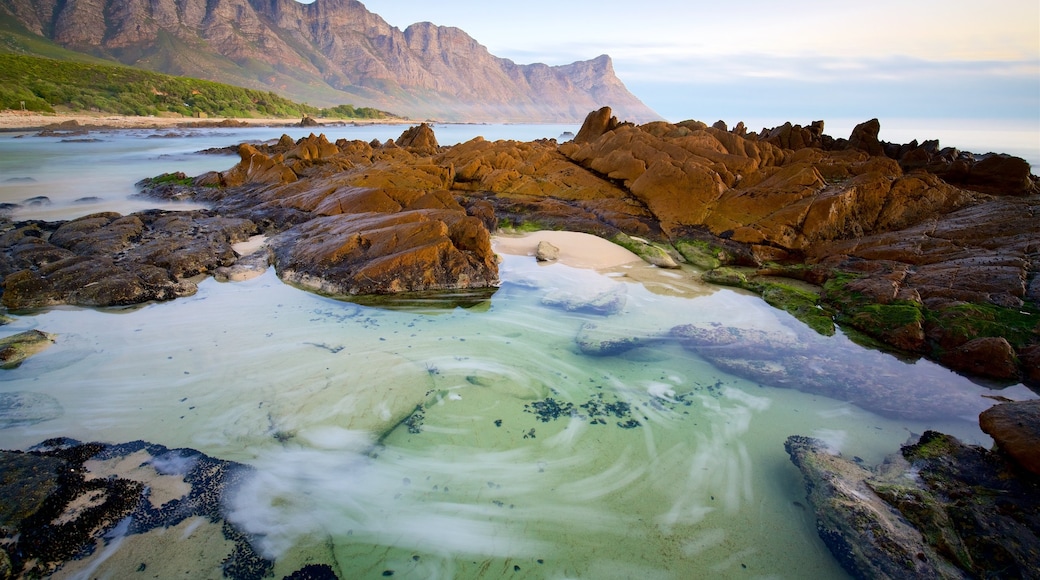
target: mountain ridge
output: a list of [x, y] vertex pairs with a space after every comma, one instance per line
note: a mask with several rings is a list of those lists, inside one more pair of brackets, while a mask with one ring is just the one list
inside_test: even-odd
[[416, 118], [472, 122], [580, 122], [589, 111], [608, 105], [623, 118], [636, 122], [658, 121], [661, 117], [631, 94], [616, 75], [609, 55], [565, 65], [521, 64], [494, 55], [462, 29], [419, 22], [400, 31], [356, 0], [316, 0], [310, 5], [291, 0], [0, 0], [0, 9], [30, 31], [68, 49], [163, 73], [191, 76], [276, 92], [320, 106], [350, 102]]

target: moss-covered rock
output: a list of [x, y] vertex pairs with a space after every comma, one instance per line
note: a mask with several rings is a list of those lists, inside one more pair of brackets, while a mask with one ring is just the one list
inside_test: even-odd
[[0, 339], [0, 369], [12, 369], [19, 366], [30, 357], [46, 349], [55, 342], [55, 335], [33, 329]]
[[725, 250], [706, 241], [685, 239], [679, 239], [673, 245], [688, 263], [699, 269], [707, 271], [715, 269], [731, 262], [731, 257]]
[[804, 323], [821, 335], [830, 336], [834, 334], [835, 328], [831, 311], [820, 306], [820, 290], [813, 285], [793, 280], [786, 280], [772, 276], [761, 276], [754, 268], [723, 266], [703, 273], [702, 278], [707, 282], [721, 285], [737, 287], [757, 293], [770, 305], [785, 311]]
[[622, 233], [614, 237], [612, 241], [634, 253], [648, 263], [661, 268], [676, 269], [680, 267], [679, 261], [672, 254], [675, 250], [661, 245], [650, 242], [641, 238], [630, 236]]

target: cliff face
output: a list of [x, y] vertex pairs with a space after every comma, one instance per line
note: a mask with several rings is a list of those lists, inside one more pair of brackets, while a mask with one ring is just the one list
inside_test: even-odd
[[414, 117], [459, 121], [579, 122], [587, 111], [608, 105], [624, 119], [642, 123], [660, 118], [628, 91], [615, 74], [609, 56], [562, 66], [522, 65], [495, 56], [461, 29], [418, 22], [401, 32], [354, 0], [319, 0], [307, 5], [291, 0], [0, 0], [0, 11], [8, 13], [29, 30], [68, 48], [163, 72], [198, 77], [279, 92], [287, 96], [320, 105], [348, 103], [379, 108]]

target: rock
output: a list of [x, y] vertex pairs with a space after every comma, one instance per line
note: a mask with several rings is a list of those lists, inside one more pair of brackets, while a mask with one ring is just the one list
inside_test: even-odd
[[42, 332], [38, 330], [30, 330], [0, 339], [0, 369], [10, 369], [18, 367], [27, 359], [51, 346], [55, 341], [55, 335]]
[[189, 575], [198, 576], [221, 567], [229, 578], [258, 578], [270, 575], [274, 563], [258, 554], [237, 524], [224, 519], [231, 491], [250, 475], [248, 466], [217, 460], [190, 449], [174, 450], [140, 441], [123, 444], [81, 443], [66, 439], [51, 439], [25, 452], [0, 451], [0, 539], [11, 557], [11, 568], [15, 577], [38, 577], [54, 575], [74, 560], [96, 565], [112, 554], [95, 547], [114, 537], [131, 539], [147, 533], [170, 533], [174, 527], [188, 522], [194, 531], [202, 525], [216, 525], [216, 538], [227, 543], [228, 552], [216, 561], [199, 562]]
[[1040, 475], [1040, 400], [1004, 403], [996, 405], [982, 413], [979, 420], [981, 428], [994, 439], [999, 449], [1015, 460], [1019, 465], [1035, 474]]
[[219, 182], [222, 187], [235, 187], [247, 184], [275, 184], [290, 183], [295, 181], [299, 178], [290, 168], [283, 164], [281, 156], [270, 157], [260, 152], [250, 144], [244, 143], [239, 146], [240, 162], [230, 170], [219, 174]]
[[536, 260], [540, 262], [547, 262], [556, 261], [559, 257], [560, 249], [546, 241], [542, 240], [537, 244], [535, 255]]
[[479, 221], [460, 212], [444, 210], [414, 210], [388, 214], [346, 214], [313, 219], [271, 239], [269, 243], [274, 253], [274, 264], [282, 280], [328, 295], [339, 296], [489, 287], [496, 283], [498, 271], [488, 232]]
[[1004, 337], [982, 337], [967, 342], [948, 352], [941, 357], [941, 362], [945, 365], [954, 370], [966, 372], [973, 375], [1001, 379], [1017, 379], [1020, 374], [1014, 349]]
[[[880, 352], [866, 351], [842, 342], [829, 341], [806, 329], [796, 332], [769, 331], [729, 326], [718, 323], [699, 323], [675, 326], [671, 329], [670, 336], [684, 347], [724, 371], [754, 382], [819, 394], [851, 403], [884, 416], [912, 419], [932, 418], [978, 414], [987, 404], [974, 395], [950, 390], [945, 381]], [[901, 386], [909, 382], [916, 386], [910, 393]], [[905, 381], [892, 382], [888, 376], [901, 376]], [[837, 360], [843, 361], [839, 366], [833, 363]]]
[[559, 308], [571, 312], [580, 312], [604, 316], [616, 315], [622, 312], [627, 302], [627, 293], [624, 286], [618, 285], [608, 290], [597, 293], [591, 296], [585, 295], [576, 295], [568, 292], [556, 291], [547, 293], [542, 300], [543, 305]]
[[[294, 159], [302, 161], [314, 161], [323, 159], [334, 156], [340, 152], [339, 148], [328, 141], [324, 134], [316, 136], [312, 133], [310, 135], [293, 144], [284, 154], [284, 159], [289, 160]], [[284, 142], [280, 142], [280, 146], [284, 146]]]
[[1025, 371], [1025, 380], [1035, 385], [1040, 385], [1040, 345], [1034, 345], [1023, 348], [1019, 352], [1019, 359]]
[[802, 473], [808, 494], [807, 498], [816, 516], [818, 533], [824, 543], [846, 571], [856, 578], [962, 578], [966, 576], [938, 555], [935, 549], [924, 541], [920, 532], [906, 522], [902, 515], [874, 492], [872, 483], [873, 473], [855, 463], [829, 451], [821, 441], [801, 436], [792, 436], [785, 441], [785, 448], [792, 461]]
[[590, 142], [595, 140], [604, 134], [617, 128], [620, 124], [615, 116], [612, 115], [612, 111], [610, 107], [602, 107], [601, 109], [589, 113], [582, 125], [577, 135], [573, 138], [572, 142], [578, 144]]
[[1032, 555], [1040, 552], [1040, 481], [1008, 462], [1005, 456], [976, 446], [965, 445], [952, 436], [926, 431], [917, 443], [903, 447], [902, 454], [911, 463], [903, 481], [915, 481], [916, 485], [874, 486], [891, 505], [898, 507], [905, 517], [925, 534], [951, 561], [973, 578], [1000, 577], [1040, 578], [1040, 564]]
[[321, 124], [311, 117], [306, 115], [305, 114], [298, 124], [299, 127], [317, 127]]
[[880, 130], [880, 122], [875, 118], [857, 125], [853, 130], [848, 141], [850, 147], [856, 149], [862, 150], [873, 156], [881, 155], [884, 153], [878, 137]]
[[588, 322], [583, 324], [575, 339], [577, 345], [582, 354], [593, 356], [616, 356], [639, 347], [651, 345], [657, 341], [658, 337], [652, 337], [634, 336], [631, 330], [605, 329], [594, 323]]
[[1036, 185], [1031, 175], [1031, 168], [1030, 163], [1021, 158], [1005, 154], [987, 154], [971, 165], [966, 175], [961, 179], [955, 177], [950, 181], [973, 190], [1000, 195], [1024, 195], [1035, 192]]
[[231, 265], [237, 258], [230, 244], [245, 240], [257, 230], [255, 224], [245, 219], [219, 217], [205, 211], [169, 212], [150, 210], [127, 216], [112, 213], [92, 214], [66, 223], [37, 225], [17, 229], [0, 239], [0, 253], [9, 257], [6, 265], [0, 267], [3, 278], [3, 305], [12, 310], [67, 304], [96, 307], [136, 304], [152, 300], [166, 300], [195, 293], [196, 285], [185, 278], [213, 272], [218, 267]]
[[624, 234], [620, 234], [615, 237], [615, 242], [630, 250], [648, 263], [661, 268], [670, 269], [678, 269], [680, 266], [676, 259], [672, 257], [667, 250], [659, 246], [653, 244], [644, 239], [628, 236]]
[[420, 154], [428, 155], [436, 153], [439, 148], [439, 145], [433, 130], [427, 123], [423, 123], [417, 126], [412, 127], [404, 131], [397, 141], [397, 146], [408, 149]]
[[216, 280], [222, 282], [237, 282], [249, 280], [260, 276], [265, 273], [271, 264], [271, 257], [267, 249], [241, 257], [236, 262], [230, 266], [223, 266], [216, 269], [213, 274]]

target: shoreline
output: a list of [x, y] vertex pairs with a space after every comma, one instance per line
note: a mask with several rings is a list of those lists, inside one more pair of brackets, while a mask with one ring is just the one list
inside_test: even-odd
[[[299, 127], [301, 119], [292, 118], [192, 118], [176, 116], [152, 116], [146, 117], [111, 114], [71, 113], [46, 114], [42, 113], [5, 110], [0, 112], [0, 132], [38, 131], [43, 130], [97, 130], [207, 128], [247, 127]], [[314, 119], [319, 124], [312, 127], [352, 125], [417, 125], [424, 121], [408, 119]], [[61, 127], [65, 123], [69, 123], [69, 127]], [[77, 126], [71, 126], [74, 121]]]
[[493, 248], [498, 253], [534, 257], [539, 242], [545, 241], [559, 248], [559, 256], [556, 262], [573, 267], [600, 270], [610, 269], [634, 263], [642, 263], [643, 259], [628, 250], [610, 241], [591, 234], [567, 231], [541, 230], [540, 231], [519, 233], [499, 232], [492, 235]]

